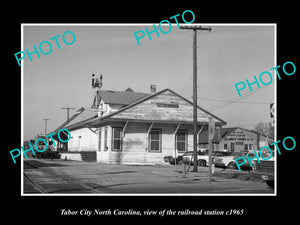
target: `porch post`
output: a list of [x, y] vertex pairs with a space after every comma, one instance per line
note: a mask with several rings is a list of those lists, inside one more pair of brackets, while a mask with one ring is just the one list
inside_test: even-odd
[[149, 127], [146, 134], [146, 138], [145, 142], [146, 140], [145, 146], [146, 146], [145, 150], [148, 151], [148, 144], [149, 134], [154, 124], [154, 122], [152, 122]]
[[174, 144], [175, 142], [174, 146], [175, 144], [174, 151], [175, 155], [174, 153], [175, 161], [174, 162], [175, 164], [174, 164], [176, 168], [176, 162], [177, 154], [176, 155], [177, 151], [176, 140], [176, 135], [178, 130], [181, 125], [181, 123], [179, 123], [176, 128], [174, 132]]

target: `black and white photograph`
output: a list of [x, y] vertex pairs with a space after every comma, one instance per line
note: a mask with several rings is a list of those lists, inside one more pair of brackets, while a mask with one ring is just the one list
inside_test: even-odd
[[84, 222], [91, 219], [97, 223], [117, 221], [144, 224], [158, 221], [164, 224], [193, 221], [237, 221], [253, 218], [264, 210], [268, 215], [292, 212], [291, 205], [284, 208], [296, 189], [297, 166], [296, 134], [294, 130], [296, 118], [292, 100], [297, 98], [295, 92], [297, 65], [291, 27], [282, 17], [266, 18], [258, 17], [238, 19], [222, 19], [221, 15], [205, 16], [195, 7], [171, 7], [170, 9], [132, 14], [125, 13], [85, 17], [81, 15], [37, 18], [24, 16], [16, 19], [12, 33], [15, 37], [7, 45], [12, 75], [6, 85], [14, 84], [9, 93], [4, 93], [8, 100], [6, 118], [12, 121], [5, 132], [13, 138], [5, 148], [6, 162], [13, 204], [25, 209], [24, 214], [29, 215], [29, 209], [35, 207], [37, 219], [50, 216], [49, 222], [78, 220]]
[[[162, 194], [167, 195], [172, 194], [276, 194], [275, 175], [276, 153], [273, 148], [262, 149], [271, 157], [267, 160], [261, 159], [260, 148], [274, 143], [274, 123], [275, 117], [271, 115], [270, 107], [275, 101], [275, 91], [273, 77], [261, 73], [275, 67], [276, 41], [276, 24], [188, 24], [165, 23], [165, 26], [146, 24], [142, 26], [134, 24], [81, 24], [43, 25], [23, 24], [23, 33], [25, 58], [21, 61], [23, 68], [23, 146], [25, 150], [36, 147], [40, 150], [27, 151], [23, 161], [23, 194]], [[140, 46], [133, 34], [137, 31], [147, 33], [152, 40], [147, 37], [140, 39]], [[197, 89], [193, 91], [193, 75], [195, 67], [197, 75]], [[240, 81], [244, 89], [234, 85]], [[163, 31], [172, 30], [167, 34], [162, 33], [158, 27]], [[197, 104], [194, 112], [194, 97]], [[34, 53], [34, 46], [39, 46]]]

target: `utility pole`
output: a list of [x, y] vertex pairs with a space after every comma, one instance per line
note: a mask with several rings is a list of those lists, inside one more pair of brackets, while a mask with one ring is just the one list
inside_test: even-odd
[[256, 138], [257, 149], [259, 150], [260, 134], [259, 136], [259, 124], [257, 124], [256, 133], [257, 133]]
[[193, 137], [194, 157], [194, 166], [193, 171], [196, 172], [197, 172], [197, 30], [204, 30], [211, 31], [211, 28], [205, 28], [201, 26], [181, 26], [180, 29], [188, 29], [193, 30], [194, 33], [193, 38], [193, 134], [194, 136]]
[[209, 174], [209, 183], [211, 183], [212, 179], [212, 168], [213, 164], [212, 159], [212, 139], [214, 138], [215, 130], [215, 123], [212, 117], [209, 117], [208, 135], [209, 151], [209, 172], [208, 170]]
[[74, 109], [76, 108], [65, 107], [60, 109], [67, 109], [67, 123], [69, 120], [69, 111], [70, 109]]
[[44, 118], [43, 120], [45, 120], [45, 137], [47, 133], [47, 121], [51, 119]]

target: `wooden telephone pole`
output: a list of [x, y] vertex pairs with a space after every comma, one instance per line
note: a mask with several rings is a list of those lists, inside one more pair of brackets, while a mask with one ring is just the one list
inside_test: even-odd
[[45, 120], [45, 137], [47, 134], [47, 121], [51, 119], [44, 118], [43, 120]]
[[194, 136], [193, 137], [194, 157], [194, 166], [193, 171], [196, 172], [197, 172], [197, 30], [204, 30], [211, 31], [211, 28], [205, 28], [201, 26], [181, 26], [180, 29], [186, 29], [193, 30], [194, 35], [193, 38], [193, 134]]
[[66, 109], [67, 111], [67, 121], [69, 121], [69, 111], [70, 109], [74, 109], [76, 108], [64, 107], [60, 109]]

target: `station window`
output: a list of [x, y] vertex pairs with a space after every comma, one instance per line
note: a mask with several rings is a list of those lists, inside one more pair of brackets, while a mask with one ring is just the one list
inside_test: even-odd
[[108, 149], [108, 129], [106, 126], [104, 129], [104, 150], [107, 151]]
[[101, 151], [102, 137], [102, 128], [99, 128], [98, 131], [98, 151]]
[[178, 130], [176, 134], [176, 147], [179, 153], [180, 152], [186, 152], [187, 150], [187, 131], [185, 130]]
[[149, 134], [149, 151], [152, 152], [161, 152], [161, 135], [162, 133], [160, 129], [152, 129]]
[[121, 151], [122, 149], [122, 128], [113, 128], [112, 131], [113, 129], [112, 142], [112, 150], [115, 151]]

